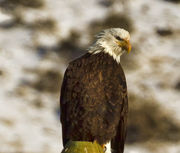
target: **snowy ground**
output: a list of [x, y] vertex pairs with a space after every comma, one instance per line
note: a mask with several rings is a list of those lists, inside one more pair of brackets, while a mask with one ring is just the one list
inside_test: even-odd
[[[27, 83], [37, 79], [36, 75], [32, 73], [28, 73], [26, 69], [38, 69], [45, 70], [54, 69], [63, 74], [67, 63], [66, 59], [61, 58], [57, 58], [56, 54], [51, 54], [45, 59], [40, 57], [34, 49], [34, 45], [38, 44], [49, 45], [55, 44], [58, 40], [68, 36], [71, 29], [75, 29], [86, 34], [87, 28], [91, 21], [97, 19], [101, 19], [113, 11], [116, 12], [127, 12], [127, 14], [133, 21], [135, 29], [132, 33], [131, 38], [132, 45], [134, 44], [138, 45], [138, 50], [135, 55], [138, 67], [133, 71], [126, 71], [129, 92], [135, 93], [144, 97], [155, 97], [160, 104], [173, 114], [175, 118], [180, 121], [180, 114], [179, 110], [180, 104], [180, 91], [175, 89], [175, 85], [180, 81], [180, 15], [180, 5], [160, 0], [153, 0], [149, 1], [141, 0], [133, 0], [125, 1], [125, 5], [123, 8], [121, 2], [117, 1], [109, 8], [103, 6], [99, 4], [100, 1], [94, 0], [88, 1], [82, 0], [60, 1], [54, 1], [46, 0], [46, 6], [40, 10], [27, 9], [23, 14], [25, 21], [30, 22], [36, 19], [51, 17], [57, 21], [57, 28], [55, 33], [51, 34], [39, 32], [35, 33], [31, 30], [26, 28], [18, 27], [7, 29], [0, 28], [0, 81], [1, 85], [0, 92], [0, 152], [5, 153], [15, 152], [32, 153], [58, 153], [62, 148], [60, 123], [58, 116], [55, 111], [58, 106], [59, 94], [46, 93], [38, 91], [28, 86]], [[127, 145], [124, 153], [147, 153], [151, 152], [158, 153], [180, 153], [180, 148], [178, 142], [175, 144], [162, 144], [160, 148], [153, 150], [146, 144], [141, 144]], [[172, 29], [173, 33], [172, 35], [164, 37], [157, 35], [156, 30], [158, 28]], [[0, 23], [4, 23], [12, 20], [12, 15], [0, 11]], [[43, 107], [39, 108], [33, 105], [37, 101], [43, 101]]]

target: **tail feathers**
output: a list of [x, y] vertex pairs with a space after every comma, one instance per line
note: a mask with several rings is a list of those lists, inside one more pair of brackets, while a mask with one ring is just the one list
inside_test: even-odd
[[106, 147], [105, 152], [106, 153], [112, 153], [111, 146], [111, 142], [109, 142], [104, 146]]

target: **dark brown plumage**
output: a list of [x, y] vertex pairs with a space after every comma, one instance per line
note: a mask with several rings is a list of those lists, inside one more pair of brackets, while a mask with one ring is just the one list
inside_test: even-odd
[[125, 77], [123, 70], [120, 64], [115, 61], [108, 53], [100, 52], [101, 53], [94, 54], [88, 53], [81, 57], [71, 62], [65, 72], [61, 90], [60, 106], [61, 110], [61, 118], [63, 138], [63, 146], [70, 140], [77, 141], [96, 141], [101, 145], [111, 141], [111, 147], [118, 153], [123, 153], [126, 134], [126, 127], [128, 107], [127, 89]]

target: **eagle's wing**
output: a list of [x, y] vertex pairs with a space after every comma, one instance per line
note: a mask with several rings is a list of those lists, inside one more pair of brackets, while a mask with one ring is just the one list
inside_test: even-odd
[[[112, 140], [111, 142], [111, 146], [113, 153], [123, 153], [124, 151], [124, 145], [126, 137], [127, 121], [128, 106], [128, 102], [127, 91], [126, 86], [124, 86], [124, 90], [122, 90], [126, 92], [122, 92], [123, 98], [122, 97], [123, 105], [121, 109], [121, 114], [119, 115], [121, 115], [119, 123], [117, 128], [117, 132], [115, 136]], [[125, 81], [124, 83], [126, 83]]]
[[61, 88], [61, 92], [60, 103], [60, 118], [62, 126], [62, 130], [63, 142], [63, 146], [65, 146], [65, 144], [66, 144], [68, 140], [67, 140], [65, 135], [66, 133], [66, 111], [65, 113], [66, 109], [66, 107], [65, 96], [64, 98], [65, 94], [64, 93], [66, 92], [66, 88], [67, 76], [67, 69], [66, 72], [65, 72]]

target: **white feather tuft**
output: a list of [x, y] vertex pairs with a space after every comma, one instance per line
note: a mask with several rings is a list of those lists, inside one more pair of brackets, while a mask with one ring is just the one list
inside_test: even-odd
[[111, 153], [111, 142], [108, 143], [104, 146], [106, 146], [106, 150], [105, 153]]

